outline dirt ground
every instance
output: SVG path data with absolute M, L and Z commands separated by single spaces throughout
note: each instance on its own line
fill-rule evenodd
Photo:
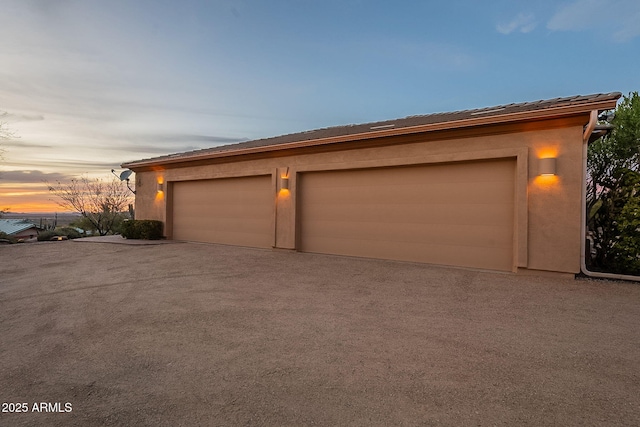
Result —
M 0 246 L 0 422 L 2 426 L 99 426 L 372 425 L 640 425 L 640 285 L 633 283 L 529 277 L 428 266 L 416 264 L 200 244 L 129 245 L 64 241 Z

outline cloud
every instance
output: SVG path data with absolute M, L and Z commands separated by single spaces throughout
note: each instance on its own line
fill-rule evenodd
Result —
M 602 12 L 606 11 L 606 7 L 608 0 L 578 0 L 571 3 L 567 4 L 559 8 L 549 21 L 547 25 L 548 29 L 556 31 L 579 31 L 589 29 L 602 19 Z
M 613 41 L 621 43 L 640 36 L 640 3 L 636 0 L 577 0 L 560 7 L 547 23 L 547 28 L 553 31 L 580 31 L 595 30 L 599 32 L 605 32 Z
M 27 122 L 34 121 L 41 121 L 45 120 L 44 115 L 40 114 L 17 114 L 7 113 L 0 116 L 1 117 L 6 120 L 7 123 Z
M 220 136 L 189 134 L 168 133 L 164 134 L 149 134 L 129 135 L 123 138 L 130 141 L 137 142 L 159 144 L 163 144 L 167 143 L 171 144 L 192 143 L 211 145 L 220 145 L 248 141 L 248 138 L 239 138 Z
M 248 141 L 248 138 L 243 138 L 190 134 L 168 133 L 164 134 L 136 134 L 120 135 L 113 138 L 119 142 L 102 149 L 114 151 L 128 155 L 136 155 L 140 157 L 144 157 L 171 154 L 172 153 L 193 151 L 223 145 Z
M 506 35 L 510 34 L 515 31 L 523 33 L 528 33 L 532 31 L 536 28 L 537 24 L 535 19 L 535 15 L 531 14 L 520 13 L 517 16 L 507 23 L 499 24 L 496 28 L 497 31 L 501 33 Z
M 112 168 L 119 166 L 121 162 L 119 160 L 108 162 L 91 161 L 82 159 L 83 160 L 29 160 L 28 165 L 24 162 L 20 162 L 4 161 L 4 167 L 23 168 L 23 170 L 29 170 L 25 168 L 35 167 L 43 169 L 61 169 L 69 172 L 62 173 L 63 176 L 77 176 L 85 173 L 102 174 L 108 174 Z M 11 173 L 8 171 L 0 171 L 3 175 L 0 179 L 0 183 L 6 179 L 4 174 Z
M 8 140 L 3 142 L 2 144 L 7 147 L 16 147 L 30 149 L 49 149 L 54 148 L 53 145 L 47 145 L 43 144 L 26 142 L 22 140 L 17 140 Z
M 0 177 L 0 183 L 10 182 L 13 183 L 41 183 L 45 181 L 52 182 L 70 180 L 73 176 L 56 172 L 52 173 L 46 173 L 39 170 L 13 170 L 9 171 L 1 172 Z

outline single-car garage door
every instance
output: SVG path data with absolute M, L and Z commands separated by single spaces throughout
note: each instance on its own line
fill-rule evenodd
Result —
M 274 196 L 271 190 L 271 176 L 255 176 L 250 177 L 174 182 L 172 191 L 173 239 L 227 244 L 256 247 L 272 247 L 272 221 L 274 205 Z
M 513 269 L 514 198 L 515 164 L 514 158 L 488 161 L 460 162 L 444 164 L 307 173 L 301 174 L 299 185 L 299 246 L 302 251 L 411 261 L 509 271 Z

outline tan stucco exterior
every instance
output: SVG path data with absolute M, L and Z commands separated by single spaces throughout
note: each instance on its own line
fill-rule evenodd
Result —
M 471 161 L 489 161 L 493 159 L 510 159 L 515 163 L 513 205 L 513 259 L 509 270 L 515 272 L 550 272 L 574 274 L 580 272 L 580 247 L 582 235 L 580 231 L 583 140 L 584 128 L 590 117 L 590 107 L 582 110 L 556 116 L 489 123 L 448 129 L 444 126 L 421 132 L 401 133 L 339 141 L 333 144 L 295 146 L 276 151 L 257 151 L 217 157 L 188 159 L 183 161 L 134 163 L 127 165 L 136 172 L 136 218 L 141 219 L 155 219 L 164 221 L 166 238 L 173 238 L 173 191 L 177 182 L 266 175 L 271 176 L 272 206 L 270 211 L 271 247 L 286 249 L 300 249 L 299 180 L 305 173 L 414 165 L 459 165 Z M 539 159 L 554 156 L 557 160 L 556 176 L 538 176 Z M 288 189 L 281 189 L 284 176 L 288 177 Z M 159 182 L 163 183 L 163 192 L 157 192 Z

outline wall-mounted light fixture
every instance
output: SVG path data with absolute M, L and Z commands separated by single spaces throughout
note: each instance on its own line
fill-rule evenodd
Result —
M 158 182 L 157 185 L 157 192 L 163 192 L 164 190 L 164 183 L 162 182 Z
M 551 157 L 547 158 L 542 158 L 538 160 L 538 168 L 539 166 L 538 174 L 542 176 L 549 176 L 556 175 L 556 158 Z
M 287 167 L 285 171 L 285 172 L 280 175 L 280 189 L 283 190 L 288 190 L 289 188 L 289 167 Z

